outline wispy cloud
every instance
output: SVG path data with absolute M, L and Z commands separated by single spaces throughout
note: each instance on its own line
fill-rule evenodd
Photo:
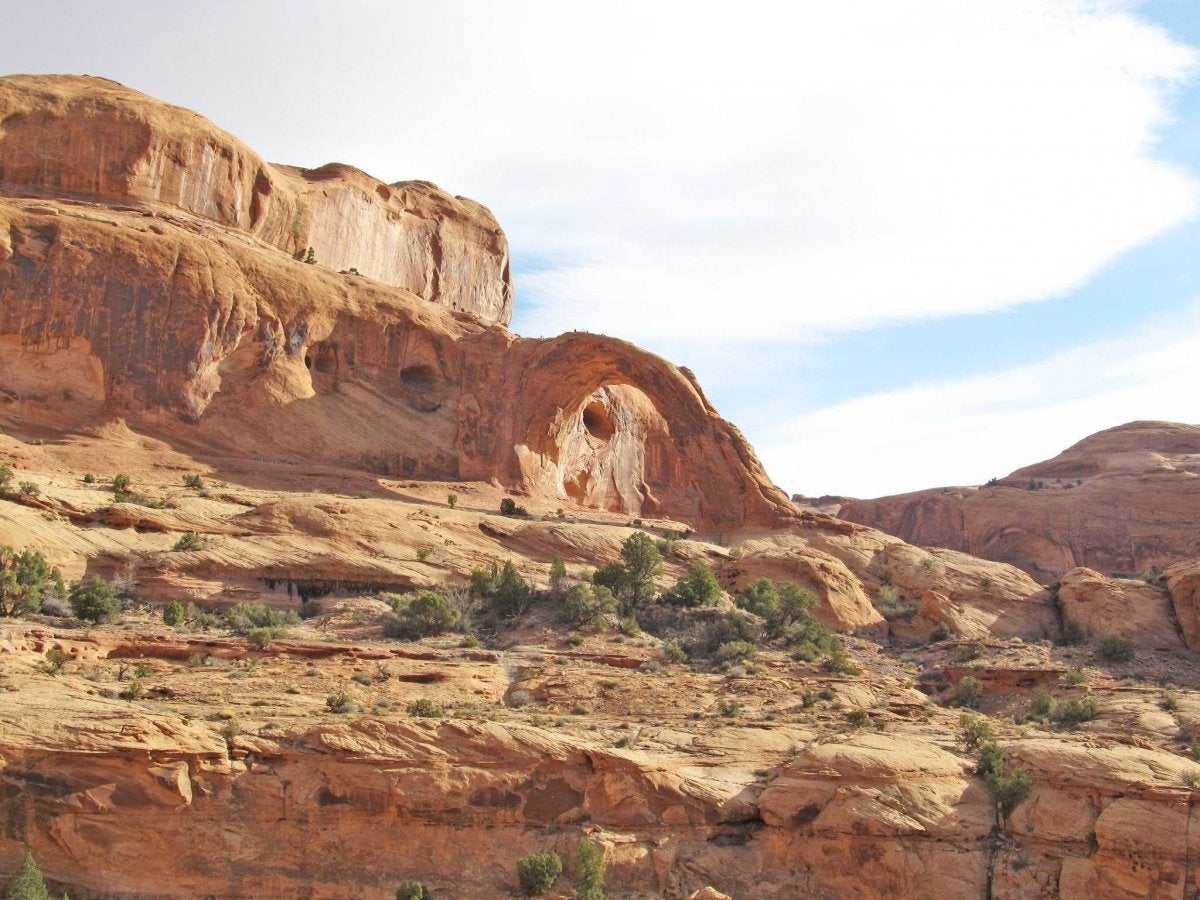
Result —
M 942 485 L 976 484 L 1054 455 L 1091 433 L 1136 419 L 1179 419 L 1181 410 L 1196 411 L 1195 386 L 1200 383 L 1200 308 L 1198 304 L 1189 314 L 1162 320 L 1122 339 L 1099 342 L 1062 352 L 1039 363 L 959 381 L 938 382 L 870 395 L 784 421 L 766 433 L 757 447 L 771 475 L 789 490 L 810 494 L 830 493 L 869 497 Z

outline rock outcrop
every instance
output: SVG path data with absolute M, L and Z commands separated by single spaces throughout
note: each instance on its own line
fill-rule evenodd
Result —
M 1194 526 L 1200 515 L 1200 425 L 1157 422 L 1134 422 L 1087 437 L 1052 460 L 1023 468 L 984 487 L 944 488 L 842 504 L 838 516 L 886 531 L 917 545 L 943 547 L 1019 566 L 1045 583 L 1068 570 L 1082 565 L 1106 574 L 1135 574 L 1200 555 L 1200 534 Z
M 438 479 L 498 480 L 514 489 L 632 515 L 671 515 L 712 529 L 777 522 L 795 512 L 785 494 L 772 485 L 744 437 L 712 409 L 690 373 L 620 340 L 575 333 L 550 340 L 521 340 L 493 324 L 507 322 L 512 298 L 504 236 L 483 208 L 417 182 L 388 186 L 344 166 L 305 172 L 266 165 L 245 147 L 201 118 L 102 80 L 22 76 L 0 80 L 0 395 L 8 420 L 62 428 L 100 427 L 119 415 L 175 444 L 225 454 L 314 461 L 389 475 Z M 311 244 L 318 262 L 309 266 L 295 258 Z

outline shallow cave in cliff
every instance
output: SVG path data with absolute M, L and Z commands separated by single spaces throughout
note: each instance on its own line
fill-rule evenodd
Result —
M 594 401 L 583 410 L 582 419 L 583 424 L 589 434 L 598 439 L 604 441 L 611 439 L 616 429 L 608 410 L 602 402 Z

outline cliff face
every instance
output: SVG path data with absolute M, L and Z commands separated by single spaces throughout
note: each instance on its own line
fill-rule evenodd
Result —
M 1045 582 L 1079 565 L 1108 573 L 1136 573 L 1200 555 L 1200 537 L 1195 528 L 1200 506 L 1200 426 L 1158 422 L 1134 422 L 1092 435 L 1050 460 L 1020 469 L 995 484 L 978 488 L 945 488 L 843 504 L 838 516 L 883 530 L 916 544 L 944 547 L 1019 566 Z
M 489 210 L 469 199 L 452 197 L 426 181 L 385 184 L 352 167 L 334 164 L 311 170 L 268 164 L 246 145 L 193 112 L 160 102 L 104 79 L 56 76 L 14 76 L 0 80 L 0 191 L 9 194 L 79 199 L 111 204 L 174 209 L 244 233 L 300 259 L 311 246 L 319 263 L 335 270 L 357 269 L 364 276 L 407 290 L 437 304 L 506 325 L 512 317 L 513 296 L 506 238 Z
M 344 166 L 305 172 L 270 166 L 202 118 L 97 79 L 13 77 L 0 84 L 0 283 L 0 386 L 10 415 L 75 427 L 119 415 L 177 441 L 228 453 L 320 461 L 395 476 L 453 479 L 499 479 L 511 487 L 630 515 L 671 515 L 714 528 L 773 522 L 794 512 L 788 500 L 768 479 L 744 438 L 712 409 L 689 374 L 624 342 L 581 333 L 544 341 L 523 341 L 492 324 L 508 321 L 512 301 L 504 236 L 486 209 L 422 183 L 385 185 Z M 293 257 L 312 245 L 318 264 L 307 265 Z M 330 271 L 353 264 L 359 274 Z

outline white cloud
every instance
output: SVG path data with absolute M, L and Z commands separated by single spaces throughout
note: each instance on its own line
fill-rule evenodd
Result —
M 862 397 L 788 420 L 765 433 L 756 446 L 771 476 L 789 491 L 815 495 L 826 493 L 870 497 L 944 485 L 974 485 L 1053 456 L 1091 433 L 1137 419 L 1179 420 L 1181 410 L 1197 410 L 1195 392 L 1200 380 L 1200 310 L 1199 306 L 1189 314 L 1159 322 L 1125 338 L 1095 343 L 1062 352 L 1039 363 L 959 381 L 942 381 Z

